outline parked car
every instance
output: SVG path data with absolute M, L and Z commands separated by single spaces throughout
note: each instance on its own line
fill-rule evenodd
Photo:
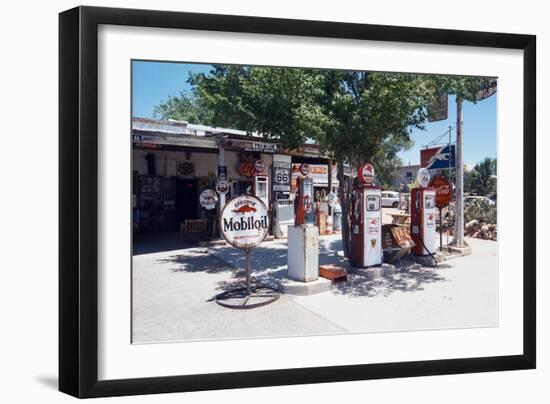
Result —
M 398 208 L 400 202 L 399 198 L 399 194 L 398 192 L 390 191 L 382 191 L 381 194 L 382 207 L 387 207 Z
M 465 196 L 464 199 L 464 205 L 466 206 L 471 203 L 476 201 L 480 201 L 486 202 L 491 205 L 495 205 L 495 201 L 494 201 L 489 198 L 485 196 Z

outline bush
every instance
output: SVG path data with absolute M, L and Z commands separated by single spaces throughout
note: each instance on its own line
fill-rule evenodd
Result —
M 483 200 L 469 202 L 464 210 L 464 219 L 465 223 L 466 223 L 472 220 L 477 220 L 481 222 L 497 224 L 497 210 L 496 205 L 493 205 L 488 202 Z

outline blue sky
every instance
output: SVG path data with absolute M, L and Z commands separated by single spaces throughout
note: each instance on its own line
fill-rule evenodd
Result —
M 187 83 L 188 73 L 208 72 L 212 66 L 205 64 L 194 64 L 163 62 L 133 61 L 133 79 L 132 88 L 133 92 L 132 107 L 134 117 L 152 118 L 155 106 L 164 101 L 170 96 L 178 95 L 182 91 L 190 91 L 192 87 Z M 497 94 L 476 104 L 465 102 L 463 108 L 463 146 L 465 163 L 471 166 L 487 157 L 496 158 L 496 114 Z M 444 133 L 448 130 L 449 125 L 456 126 L 456 105 L 454 96 L 449 96 L 449 107 L 448 120 L 426 124 L 426 130 L 422 131 L 413 129 L 412 136 L 415 145 L 409 150 L 400 152 L 399 157 L 403 160 L 403 164 L 418 164 L 420 160 L 420 150 L 423 146 Z M 456 134 L 453 129 L 453 141 Z

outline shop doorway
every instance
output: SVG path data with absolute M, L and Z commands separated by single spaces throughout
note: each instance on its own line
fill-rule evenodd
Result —
M 176 217 L 178 225 L 188 219 L 198 219 L 198 183 L 196 179 L 176 179 Z

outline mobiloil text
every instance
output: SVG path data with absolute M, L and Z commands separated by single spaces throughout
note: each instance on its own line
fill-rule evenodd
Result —
M 228 219 L 226 218 L 223 219 L 223 232 L 232 231 L 243 231 L 255 229 L 259 230 L 264 229 L 268 227 L 268 220 L 266 215 L 254 219 L 253 215 L 246 218 L 242 216 L 237 220 L 232 217 Z

